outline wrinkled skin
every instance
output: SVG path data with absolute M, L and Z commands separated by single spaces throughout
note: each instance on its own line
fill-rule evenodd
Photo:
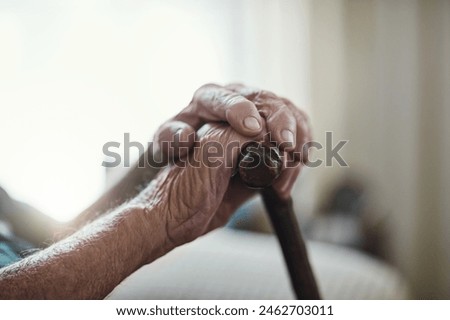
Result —
M 224 224 L 235 210 L 244 202 L 254 195 L 256 191 L 247 188 L 239 178 L 233 175 L 238 159 L 240 148 L 235 148 L 224 154 L 220 166 L 213 168 L 200 160 L 199 167 L 188 165 L 184 167 L 173 165 L 165 168 L 139 196 L 143 203 L 151 203 L 157 206 L 159 212 L 163 212 L 168 236 L 170 242 L 169 246 L 173 247 L 192 240 L 205 233 Z M 202 156 L 202 146 L 212 141 L 224 144 L 230 141 L 238 141 L 240 146 L 253 139 L 238 133 L 228 125 L 221 124 L 203 125 L 198 134 L 198 147 L 188 156 L 199 160 Z M 233 165 L 226 166 L 227 161 Z
M 0 269 L 0 299 L 19 299 L 94 299 L 103 298 L 126 277 L 146 263 L 150 263 L 168 252 L 175 247 L 190 241 L 216 227 L 223 225 L 232 213 L 255 192 L 244 186 L 237 176 L 232 176 L 238 157 L 238 149 L 224 154 L 226 161 L 216 168 L 201 162 L 196 166 L 182 168 L 173 164 L 164 168 L 152 182 L 148 184 L 156 170 L 148 166 L 143 168 L 136 166 L 118 185 L 103 196 L 70 225 L 72 233 L 54 244 L 7 267 Z M 205 145 L 213 140 L 225 145 L 231 141 L 245 142 L 263 139 L 264 134 L 270 132 L 274 140 L 281 143 L 291 140 L 289 144 L 282 145 L 281 149 L 289 156 L 293 157 L 293 150 L 301 151 L 303 142 L 311 139 L 305 116 L 291 102 L 266 91 L 260 91 L 240 85 L 222 87 L 215 85 L 206 85 L 197 90 L 189 106 L 159 129 L 155 141 L 174 141 L 177 136 L 186 141 L 191 150 L 176 150 L 172 153 L 160 147 L 159 152 L 179 162 L 201 156 L 202 149 L 191 147 Z M 273 186 L 281 197 L 288 197 L 301 166 L 285 168 Z M 300 163 L 308 160 L 303 152 L 296 160 Z M 284 137 L 282 130 L 290 130 L 293 135 Z M 143 184 L 146 188 L 138 193 Z M 198 137 L 195 143 L 194 134 Z
M 294 159 L 302 164 L 308 161 L 307 143 L 312 140 L 311 129 L 308 123 L 307 115 L 286 98 L 280 97 L 269 91 L 256 89 L 239 84 L 232 84 L 224 87 L 214 84 L 206 84 L 196 91 L 190 104 L 177 115 L 162 125 L 155 134 L 154 141 L 157 145 L 163 141 L 173 141 L 177 134 L 180 141 L 185 141 L 184 146 L 193 146 L 195 133 L 204 123 L 226 122 L 237 132 L 247 137 L 252 137 L 257 140 L 256 136 L 266 129 L 271 135 L 271 139 L 280 145 L 280 149 L 285 152 L 286 157 L 294 157 L 294 152 L 299 156 Z M 273 185 L 281 197 L 286 198 L 290 195 L 293 186 L 302 166 L 298 165 L 293 168 L 287 168 Z M 179 153 L 175 148 L 174 152 L 161 148 L 162 153 L 172 158 L 176 158 L 186 153 L 186 148 L 182 148 Z M 259 128 L 245 126 L 248 117 L 255 119 Z M 282 134 L 288 131 L 292 133 L 289 137 Z
M 285 199 L 289 196 L 296 178 L 301 170 L 301 163 L 307 162 L 307 155 L 301 147 L 312 138 L 305 114 L 294 106 L 290 101 L 267 91 L 262 91 L 240 85 L 232 85 L 225 87 L 214 85 L 206 85 L 197 90 L 191 103 L 175 117 L 162 125 L 156 134 L 155 141 L 161 145 L 161 141 L 173 141 L 175 135 L 179 135 L 180 141 L 185 141 L 184 146 L 192 147 L 194 143 L 194 135 L 201 145 L 209 141 L 216 141 L 223 144 L 237 140 L 241 146 L 246 142 L 262 140 L 265 134 L 269 132 L 286 156 L 293 158 L 294 151 L 301 155 L 295 159 L 299 164 L 292 168 L 284 168 L 282 174 L 274 183 L 275 190 Z M 141 195 L 147 201 L 158 204 L 166 214 L 166 229 L 172 245 L 177 245 L 193 239 L 215 228 L 223 225 L 238 207 L 255 194 L 255 190 L 248 189 L 236 175 L 232 177 L 233 169 L 223 166 L 212 168 L 203 165 L 198 168 L 191 167 L 183 168 L 172 166 L 165 168 Z M 172 158 L 200 157 L 200 149 L 195 149 L 193 153 L 187 154 L 187 149 L 175 149 L 173 153 L 162 147 L 162 152 Z M 236 165 L 238 157 L 238 152 L 226 155 Z M 292 133 L 291 137 L 281 134 L 287 129 Z M 246 126 L 247 117 L 251 117 L 250 126 Z

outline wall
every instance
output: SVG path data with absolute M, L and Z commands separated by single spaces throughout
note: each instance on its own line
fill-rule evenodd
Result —
M 348 170 L 332 169 L 322 169 L 317 173 L 319 197 L 329 185 L 347 171 L 356 174 L 370 186 L 373 207 L 378 214 L 385 215 L 388 222 L 389 236 L 387 255 L 410 279 L 414 296 L 422 298 L 450 298 L 448 275 L 446 270 L 450 270 L 448 230 L 450 219 L 450 209 L 448 200 L 449 184 L 449 170 L 445 160 L 448 153 L 449 94 L 450 90 L 448 65 L 450 30 L 449 1 L 312 1 L 311 17 L 312 83 L 312 102 L 316 127 L 320 133 L 330 129 L 350 140 L 343 153 L 351 166 Z

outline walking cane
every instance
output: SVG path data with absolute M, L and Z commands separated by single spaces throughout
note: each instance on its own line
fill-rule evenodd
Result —
M 238 169 L 241 179 L 251 188 L 260 189 L 261 194 L 267 211 L 281 247 L 291 280 L 291 284 L 295 292 L 297 299 L 304 300 L 315 300 L 320 299 L 320 295 L 308 257 L 306 247 L 293 209 L 293 205 L 291 197 L 287 199 L 280 198 L 271 185 L 281 172 L 282 162 L 280 154 L 277 148 L 265 142 L 251 142 L 244 147 L 242 151 Z

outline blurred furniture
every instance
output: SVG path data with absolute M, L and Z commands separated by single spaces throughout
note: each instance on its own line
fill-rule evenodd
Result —
M 270 223 L 260 197 L 255 197 L 243 205 L 233 216 L 226 227 L 212 232 L 190 243 L 177 248 L 155 261 L 141 268 L 127 278 L 110 293 L 107 299 L 294 299 L 294 294 L 291 288 L 288 274 L 277 239 L 272 233 Z M 409 299 L 409 285 L 397 270 L 380 260 L 360 250 L 346 246 L 342 242 L 330 243 L 315 241 L 308 241 L 308 253 L 323 299 Z M 294 205 L 301 227 L 306 226 L 318 216 L 309 211 L 309 202 L 312 197 L 307 188 L 313 183 L 307 180 L 309 171 L 305 171 L 296 183 Z M 111 177 L 112 171 L 107 176 Z
M 110 293 L 107 299 L 294 299 L 294 295 L 290 287 L 289 278 L 275 235 L 226 228 L 222 228 L 176 249 L 152 263 L 143 267 L 127 278 Z M 326 299 L 408 299 L 408 286 L 397 271 L 382 262 L 360 252 L 339 246 L 311 241 L 308 246 L 311 261 L 322 295 Z

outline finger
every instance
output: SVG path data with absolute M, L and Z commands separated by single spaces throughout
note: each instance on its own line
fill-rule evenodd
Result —
M 243 84 L 239 83 L 232 83 L 227 85 L 226 84 L 225 88 L 239 94 L 252 101 L 253 101 L 256 96 L 260 94 L 261 94 L 262 90 L 259 89 L 254 87 L 247 86 Z
M 291 111 L 283 102 L 279 100 L 275 100 L 264 110 L 261 111 L 266 113 L 265 114 L 267 126 L 267 130 L 271 133 L 271 136 L 279 146 L 280 150 L 285 151 L 293 151 L 296 145 L 297 129 L 296 119 Z
M 210 84 L 203 86 L 197 90 L 190 105 L 177 115 L 174 119 L 180 121 L 187 123 L 197 130 L 206 122 L 213 122 L 224 121 L 229 123 L 231 127 L 239 133 L 246 136 L 253 136 L 259 134 L 262 128 L 262 119 L 253 103 L 244 97 L 232 91 L 219 86 Z
M 263 105 L 266 101 L 276 99 L 280 99 L 276 94 L 272 92 L 267 90 L 263 90 L 253 87 L 249 87 L 242 84 L 237 83 L 233 83 L 226 86 L 226 88 L 243 96 L 247 99 L 253 102 L 257 107 Z
M 302 123 L 306 117 L 292 102 L 287 99 L 278 97 L 274 93 L 265 90 L 261 90 L 243 85 L 239 83 L 233 83 L 226 86 L 229 89 L 240 94 L 255 103 L 261 115 L 267 119 L 271 119 L 272 125 L 267 126 L 269 130 L 278 143 L 282 144 L 281 149 L 292 151 L 294 150 L 300 159 L 302 145 L 308 135 L 306 131 L 309 128 Z M 281 114 L 281 119 L 276 119 L 280 114 L 274 114 L 281 108 L 287 107 L 291 112 L 297 122 L 295 126 L 290 118 L 288 121 L 286 127 L 279 130 L 275 130 L 277 125 L 283 122 L 283 117 L 290 116 L 292 115 L 287 111 L 283 111 L 287 114 Z M 292 136 L 294 136 L 294 145 L 290 146 L 288 142 L 292 141 Z M 298 118 L 294 116 L 298 113 Z M 286 129 L 289 131 L 282 131 Z
M 298 163 L 296 167 L 284 168 L 281 174 L 274 183 L 273 187 L 280 197 L 287 200 L 290 196 L 294 185 L 297 178 L 301 171 L 302 166 Z
M 169 121 L 162 125 L 155 134 L 154 143 L 156 153 L 160 153 L 165 160 L 181 157 L 187 154 L 194 143 L 195 139 L 195 130 L 190 125 L 180 121 Z
M 262 128 L 262 121 L 263 121 L 254 104 L 245 98 L 239 95 L 235 95 L 237 96 L 229 100 L 229 106 L 227 109 L 225 114 L 227 122 L 229 123 L 232 128 L 241 134 L 248 136 L 254 136 L 260 133 Z
M 283 100 L 288 106 L 291 110 L 296 120 L 297 128 L 297 136 L 296 147 L 294 153 L 297 160 L 304 164 L 308 163 L 308 150 L 309 144 L 312 140 L 312 132 L 308 117 L 305 112 L 299 109 L 293 104 L 288 99 L 282 98 Z
M 309 146 L 312 140 L 312 136 L 311 129 L 307 121 L 304 117 L 300 116 L 296 116 L 297 120 L 297 143 L 296 148 L 294 153 L 297 160 L 304 164 L 308 163 L 309 159 Z

